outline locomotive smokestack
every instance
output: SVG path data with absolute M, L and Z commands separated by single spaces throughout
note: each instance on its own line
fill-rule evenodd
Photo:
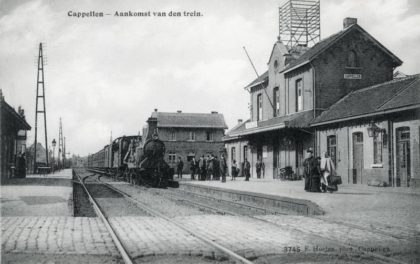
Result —
M 149 117 L 147 121 L 148 125 L 147 129 L 146 140 L 151 139 L 154 132 L 157 131 L 157 118 L 155 117 Z

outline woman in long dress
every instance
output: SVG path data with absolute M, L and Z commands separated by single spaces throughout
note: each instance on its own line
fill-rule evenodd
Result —
M 337 191 L 338 189 L 337 185 L 331 184 L 331 182 L 330 178 L 332 175 L 336 175 L 336 173 L 334 163 L 331 158 L 330 158 L 326 152 L 323 152 L 321 157 L 320 166 L 322 175 L 321 180 L 322 189 L 324 192 L 329 191 Z

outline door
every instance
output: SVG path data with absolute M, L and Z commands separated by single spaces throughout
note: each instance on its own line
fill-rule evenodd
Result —
M 363 133 L 361 132 L 355 132 L 357 133 L 353 133 L 353 184 L 362 183 L 363 183 Z
M 396 170 L 397 173 L 396 178 L 396 186 L 400 186 L 407 187 L 409 186 L 411 173 L 410 169 L 411 165 L 410 160 L 410 131 L 409 127 L 401 127 L 396 130 L 397 137 L 396 148 L 396 161 L 397 159 Z

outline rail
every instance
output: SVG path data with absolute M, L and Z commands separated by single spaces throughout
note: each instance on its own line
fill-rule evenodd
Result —
M 358 229 L 364 231 L 368 231 L 379 235 L 397 238 L 398 239 L 405 239 L 403 238 L 399 238 L 385 232 L 378 232 L 378 230 L 369 230 L 364 228 L 357 225 L 323 219 L 319 217 L 311 217 L 313 218 L 327 222 L 334 223 L 338 223 L 346 226 L 351 228 Z M 372 252 L 364 252 L 363 254 L 376 258 L 376 259 L 385 263 L 390 263 L 406 264 L 406 262 L 390 257 L 385 256 Z M 218 201 L 220 200 L 233 204 L 237 206 L 243 206 L 263 211 L 267 211 L 266 209 L 261 207 L 255 206 L 250 206 L 232 201 L 225 200 L 212 197 L 204 195 L 197 194 L 183 190 L 176 190 L 180 192 L 191 193 L 191 194 L 204 197 Z M 315 232 L 298 230 L 301 232 L 305 232 L 317 237 L 327 240 L 333 243 L 344 247 L 349 246 L 357 246 L 350 243 L 347 244 L 335 239 L 320 235 Z M 192 202 L 185 199 L 184 200 L 191 204 L 212 210 L 216 211 L 214 212 L 222 211 L 227 214 L 235 215 L 239 215 L 239 214 L 225 210 L 209 206 L 205 204 L 196 201 Z M 186 228 L 172 220 L 164 216 L 150 208 L 146 208 L 147 206 L 142 209 L 147 211 L 153 215 L 156 213 L 156 215 L 162 215 L 158 217 L 160 217 L 168 221 L 173 223 L 181 228 L 186 231 L 197 237 L 198 236 Z M 137 204 L 141 204 L 141 207 L 145 206 L 135 199 L 131 198 L 131 196 L 107 183 L 101 182 L 112 189 L 127 197 L 132 201 Z M 278 224 L 259 218 L 249 215 L 242 215 L 256 220 L 256 221 L 267 223 L 271 225 L 279 226 Z M 214 242 L 207 238 L 203 239 L 199 237 L 202 240 L 209 243 L 209 244 L 213 244 Z M 215 245 L 214 246 L 229 255 L 225 250 L 230 250 L 225 248 L 221 249 Z M 236 255 L 243 259 L 245 258 L 240 256 L 233 252 Z M 243 262 L 246 263 L 253 263 L 245 259 L 245 260 L 249 262 Z M 140 186 L 136 186 L 136 188 L 140 188 Z M 97 173 L 101 173 L 99 170 Z M 153 210 L 149 211 L 148 209 Z
M 254 263 L 243 257 L 231 250 L 215 242 L 203 235 L 195 232 L 185 227 L 185 226 L 170 218 L 142 203 L 136 199 L 132 198 L 130 195 L 120 190 L 105 182 L 99 180 L 97 181 L 101 183 L 124 196 L 125 198 L 133 202 L 142 209 L 152 215 L 152 216 L 161 218 L 173 224 L 195 237 L 212 246 L 216 248 L 227 255 L 232 259 L 239 261 L 240 263 L 249 264 Z
M 82 179 L 79 174 L 75 172 L 75 174 L 79 180 L 79 181 L 81 185 L 84 189 L 97 214 L 104 223 L 106 228 L 110 234 L 117 248 L 120 253 L 123 260 L 126 264 L 133 264 L 133 262 L 128 254 L 126 249 L 124 247 L 120 239 L 110 224 L 108 220 L 103 213 L 96 201 L 90 193 L 85 185 L 84 180 L 88 177 L 93 175 L 91 175 L 87 176 Z

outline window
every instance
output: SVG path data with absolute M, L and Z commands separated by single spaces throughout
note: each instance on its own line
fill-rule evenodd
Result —
M 275 60 L 274 63 L 274 68 L 277 69 L 279 65 L 278 60 Z
M 296 82 L 296 112 L 303 110 L 303 83 L 302 79 L 298 79 Z
M 261 121 L 262 119 L 262 94 L 259 94 L 257 97 L 257 107 L 258 105 L 257 112 L 257 121 Z
M 336 136 L 334 135 L 332 135 L 327 137 L 327 153 L 329 157 L 333 160 L 334 164 L 335 165 L 336 165 L 336 161 L 337 143 Z
M 211 131 L 207 131 L 206 134 L 206 140 L 209 141 L 213 141 L 214 140 L 213 137 L 213 133 Z
M 383 144 L 382 133 L 375 133 L 373 140 L 374 146 L 374 164 L 382 164 L 382 154 Z
M 194 141 L 196 140 L 196 135 L 194 131 L 190 131 L 189 136 L 189 140 Z
M 275 87 L 273 91 L 274 105 L 274 113 L 273 115 L 274 117 L 279 116 L 280 112 L 280 98 L 279 87 Z
M 171 166 L 172 165 L 176 164 L 176 154 L 172 152 L 168 153 L 168 162 Z
M 409 140 L 410 138 L 410 131 L 409 127 L 402 127 L 398 128 L 397 134 L 398 140 L 402 141 L 403 140 Z
M 236 149 L 237 148 L 233 147 L 231 149 L 231 160 L 232 164 L 234 159 L 235 161 L 236 155 Z
M 172 141 L 176 141 L 176 135 L 175 130 L 171 130 L 171 134 L 170 138 Z
M 357 55 L 355 51 L 349 51 L 347 59 L 347 67 L 358 67 Z

